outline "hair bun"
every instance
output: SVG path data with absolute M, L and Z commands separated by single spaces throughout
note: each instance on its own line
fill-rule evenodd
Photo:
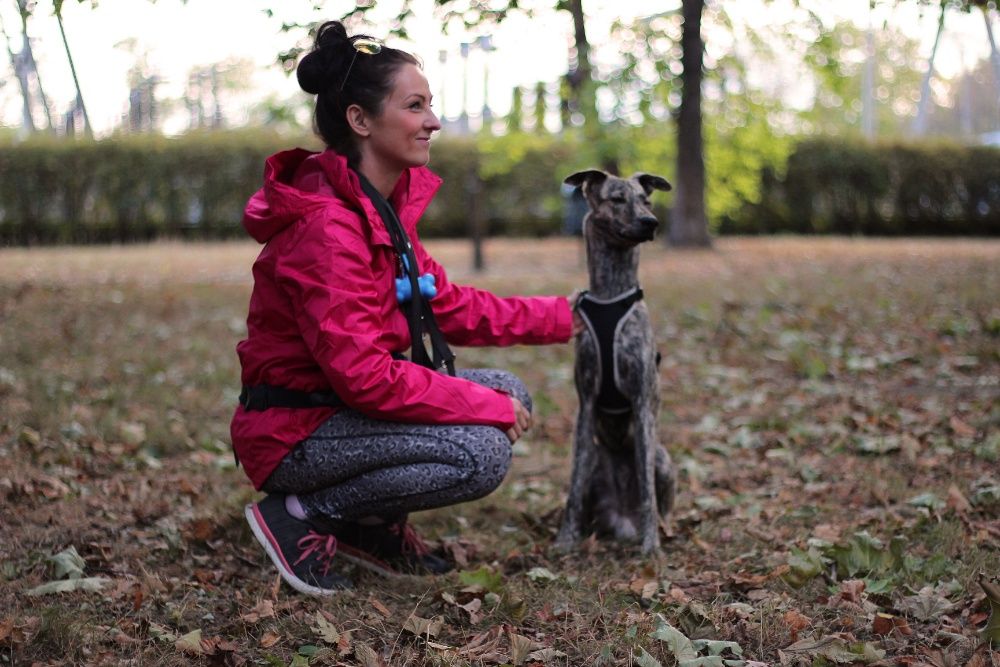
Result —
M 301 59 L 296 69 L 297 80 L 301 88 L 309 94 L 318 94 L 329 88 L 332 74 L 338 70 L 343 62 L 345 51 L 348 51 L 351 43 L 344 25 L 338 21 L 328 21 L 320 26 L 317 31 L 313 49 Z

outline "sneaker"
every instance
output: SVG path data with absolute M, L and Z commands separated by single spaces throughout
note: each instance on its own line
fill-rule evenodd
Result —
M 269 495 L 260 501 L 246 506 L 245 515 L 254 535 L 263 547 L 285 581 L 296 590 L 306 594 L 318 596 L 329 596 L 340 590 L 351 588 L 351 581 L 345 577 L 330 571 L 338 546 L 338 538 L 331 534 L 318 532 L 308 523 L 292 517 L 285 508 L 284 495 Z
M 372 525 L 364 525 L 353 522 L 332 521 L 325 518 L 323 525 L 334 529 L 339 537 L 339 554 L 346 559 L 384 576 L 398 576 L 408 574 L 442 574 L 454 569 L 448 561 L 432 553 L 404 516 L 398 521 Z

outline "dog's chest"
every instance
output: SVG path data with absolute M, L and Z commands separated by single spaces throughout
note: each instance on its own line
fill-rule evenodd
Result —
M 642 301 L 642 290 L 635 289 L 614 299 L 606 300 L 596 299 L 585 293 L 578 303 L 578 309 L 586 328 L 577 343 L 576 381 L 581 395 L 592 399 L 599 410 L 605 413 L 625 413 L 630 411 L 641 388 L 638 380 L 644 375 L 642 369 L 646 361 L 643 352 L 651 342 L 651 333 L 644 333 L 649 324 L 647 312 Z

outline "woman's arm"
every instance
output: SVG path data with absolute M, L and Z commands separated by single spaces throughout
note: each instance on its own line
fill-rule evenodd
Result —
M 499 297 L 487 291 L 467 286 L 460 286 L 450 282 L 445 271 L 429 254 L 417 238 L 413 243 L 421 274 L 431 272 L 435 277 L 438 294 L 430 301 L 437 321 L 449 343 L 469 346 L 560 343 L 568 341 L 572 333 L 572 315 L 568 299 L 562 296 L 510 297 Z

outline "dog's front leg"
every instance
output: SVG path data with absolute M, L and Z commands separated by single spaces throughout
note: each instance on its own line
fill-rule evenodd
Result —
M 659 446 L 656 436 L 655 411 L 648 405 L 640 405 L 636 407 L 635 446 L 634 450 L 636 470 L 639 481 L 639 519 L 643 553 L 651 553 L 659 548 L 659 516 L 656 489 L 656 453 Z
M 595 446 L 594 401 L 581 398 L 574 437 L 574 453 L 569 492 L 560 529 L 555 542 L 557 548 L 567 552 L 582 536 L 583 524 L 583 506 L 597 461 Z

